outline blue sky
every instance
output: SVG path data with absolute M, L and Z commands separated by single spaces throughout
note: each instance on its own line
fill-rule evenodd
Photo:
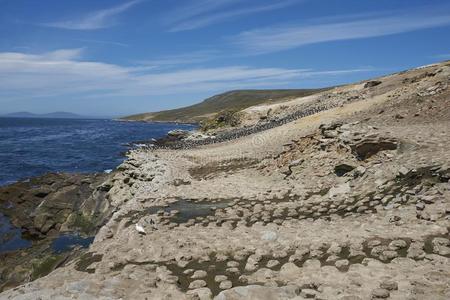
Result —
M 54 111 L 68 111 L 88 115 L 121 115 L 165 109 L 189 105 L 212 95 L 232 89 L 269 88 L 307 88 L 329 86 L 365 79 L 443 60 L 450 59 L 450 3 L 446 0 L 263 0 L 15 0 L 0 0 L 0 113 L 27 111 L 42 113 Z

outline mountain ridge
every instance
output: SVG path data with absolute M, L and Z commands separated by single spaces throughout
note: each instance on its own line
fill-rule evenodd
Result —
M 151 112 L 122 117 L 121 120 L 134 121 L 165 122 L 197 123 L 223 110 L 233 110 L 238 111 L 259 104 L 280 102 L 289 100 L 293 98 L 308 96 L 328 89 L 324 88 L 322 89 L 289 89 L 267 90 L 233 90 L 212 96 L 198 103 L 188 106 L 169 110 L 165 110 L 157 112 Z

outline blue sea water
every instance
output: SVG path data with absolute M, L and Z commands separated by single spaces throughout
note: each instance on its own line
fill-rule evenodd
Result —
M 130 143 L 162 137 L 169 131 L 175 129 L 193 129 L 193 125 L 183 125 L 163 123 L 122 122 L 102 119 L 97 120 L 91 119 L 50 119 L 0 118 L 0 186 L 20 180 L 50 172 L 101 172 L 109 169 L 113 169 L 122 162 L 124 158 L 123 153 L 130 148 Z
M 146 141 L 164 136 L 168 131 L 175 129 L 193 129 L 195 125 L 181 125 L 165 123 L 154 123 L 122 122 L 110 120 L 78 119 L 48 119 L 0 118 L 0 186 L 20 180 L 50 172 L 100 172 L 113 169 L 125 159 L 123 153 L 128 150 L 138 141 Z M 6 216 L 0 213 L 0 253 L 13 251 L 31 246 L 31 242 L 22 238 L 20 229 L 14 227 Z M 93 237 L 84 238 L 74 233 L 62 235 L 53 241 L 51 247 L 55 253 L 69 251 L 75 246 L 87 247 L 92 242 Z

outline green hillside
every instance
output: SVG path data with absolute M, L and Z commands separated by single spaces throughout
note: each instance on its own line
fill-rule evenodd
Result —
M 323 89 L 290 89 L 288 90 L 239 90 L 227 92 L 209 98 L 197 104 L 186 107 L 158 112 L 139 114 L 121 118 L 125 120 L 136 121 L 146 121 L 189 122 L 198 122 L 218 112 L 225 110 L 231 110 L 235 111 L 244 109 L 251 106 L 264 103 L 271 103 L 289 100 L 293 98 L 306 96 L 325 90 Z

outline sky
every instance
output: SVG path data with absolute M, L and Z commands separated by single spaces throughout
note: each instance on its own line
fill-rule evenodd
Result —
M 118 116 L 180 107 L 192 104 L 219 93 L 236 89 L 313 88 L 349 83 L 436 62 L 450 59 L 450 1 L 444 0 L 180 0 L 0 0 L 0 114 L 21 111 L 40 113 L 67 111 L 91 116 L 100 115 Z

